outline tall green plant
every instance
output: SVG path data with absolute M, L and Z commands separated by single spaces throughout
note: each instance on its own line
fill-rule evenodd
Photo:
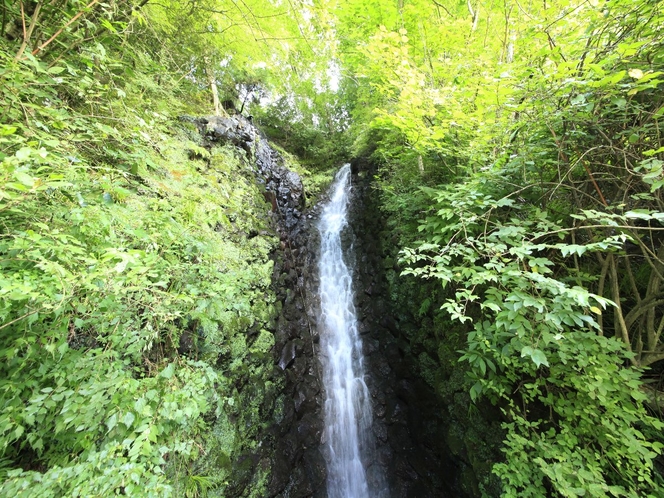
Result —
M 421 228 L 431 241 L 414 250 L 405 250 L 405 260 L 415 265 L 407 273 L 440 280 L 453 294 L 443 306 L 454 319 L 475 324 L 468 334 L 468 346 L 461 359 L 470 364 L 471 398 L 486 396 L 501 407 L 507 419 L 506 462 L 493 468 L 502 479 L 506 496 L 542 496 L 549 485 L 562 496 L 656 496 L 658 487 L 652 477 L 653 461 L 663 446 L 643 435 L 643 425 L 659 431 L 664 425 L 646 413 L 639 372 L 623 367 L 628 354 L 619 340 L 599 336 L 597 318 L 611 302 L 584 289 L 590 275 L 560 275 L 561 258 L 596 251 L 618 252 L 628 236 L 622 233 L 582 245 L 564 242 L 570 230 L 551 220 L 545 211 L 521 206 L 508 196 L 495 200 L 481 183 L 469 183 L 430 193 L 435 201 L 434 214 Z

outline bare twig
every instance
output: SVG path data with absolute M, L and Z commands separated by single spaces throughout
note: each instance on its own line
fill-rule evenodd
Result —
M 435 0 L 432 0 L 432 1 L 436 7 L 444 10 L 448 15 L 454 19 L 456 19 L 456 18 L 444 5 L 440 3 Z

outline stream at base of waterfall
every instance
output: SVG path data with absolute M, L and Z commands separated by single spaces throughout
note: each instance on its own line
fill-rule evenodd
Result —
M 321 317 L 320 322 L 320 350 L 325 394 L 324 446 L 328 477 L 327 484 L 328 498 L 383 498 L 388 496 L 384 479 L 374 462 L 374 441 L 372 431 L 372 414 L 370 394 L 365 382 L 362 349 L 353 297 L 352 274 L 344 259 L 342 233 L 347 224 L 347 213 L 351 189 L 351 173 L 349 165 L 344 165 L 337 174 L 331 192 L 331 198 L 323 210 L 318 227 L 321 237 L 321 246 L 319 260 Z

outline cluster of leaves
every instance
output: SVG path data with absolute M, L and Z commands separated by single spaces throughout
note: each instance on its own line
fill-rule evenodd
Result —
M 162 49 L 152 19 L 139 9 L 147 2 L 69 2 L 3 2 L 0 47 L 0 311 L 0 494 L 20 496 L 107 496 L 115 494 L 197 496 L 205 492 L 225 493 L 233 470 L 232 458 L 260 443 L 257 438 L 276 388 L 270 381 L 272 334 L 266 330 L 277 312 L 270 286 L 273 266 L 269 256 L 276 243 L 267 216 L 268 209 L 247 158 L 232 147 L 209 150 L 198 144 L 198 133 L 173 118 L 184 112 L 200 112 L 201 90 L 193 79 L 184 77 Z M 260 497 L 264 489 L 257 485 L 250 492 Z
M 469 393 L 474 400 L 482 394 L 501 407 L 508 418 L 506 448 L 508 462 L 495 465 L 494 470 L 502 479 L 506 496 L 542 496 L 550 484 L 563 496 L 607 496 L 643 496 L 654 492 L 653 461 L 663 445 L 649 440 L 638 426 L 644 425 L 658 431 L 664 424 L 648 415 L 643 404 L 646 398 L 637 371 L 622 368 L 627 354 L 619 339 L 601 336 L 596 318 L 612 303 L 607 299 L 589 292 L 584 286 L 591 276 L 563 275 L 560 271 L 563 259 L 573 254 L 597 251 L 611 254 L 620 250 L 627 236 L 624 232 L 582 246 L 564 242 L 569 230 L 552 221 L 546 212 L 531 206 L 521 206 L 507 196 L 496 201 L 477 184 L 471 182 L 441 190 L 428 190 L 435 204 L 434 213 L 421 228 L 430 241 L 415 250 L 404 250 L 405 260 L 415 266 L 404 273 L 437 279 L 454 291 L 443 307 L 456 321 L 475 323 L 467 338 L 467 349 L 460 360 L 468 362 L 473 383 Z M 523 466 L 525 461 L 535 461 L 536 465 Z
M 349 136 L 346 132 L 347 126 L 347 115 L 341 105 L 329 102 L 330 95 L 314 93 L 314 101 L 308 100 L 300 95 L 309 105 L 283 97 L 268 105 L 252 105 L 251 111 L 255 121 L 270 139 L 297 156 L 299 161 L 314 171 L 323 171 L 338 167 L 349 159 Z
M 660 2 L 613 0 L 595 8 L 591 3 L 563 0 L 527 6 L 519 2 L 427 2 L 349 2 L 339 5 L 340 58 L 352 76 L 346 83 L 357 151 L 370 156 L 381 165 L 378 181 L 384 208 L 405 248 L 403 258 L 411 267 L 404 273 L 444 283 L 442 308 L 468 338 L 461 359 L 469 373 L 471 398 L 486 397 L 505 413 L 504 462 L 494 465 L 506 496 L 656 496 L 662 492 L 654 465 L 661 451 L 658 393 L 641 381 L 642 367 L 652 367 L 647 373 L 657 383 L 662 370 L 664 317 L 661 310 L 664 251 L 662 243 L 662 139 L 664 50 L 658 33 L 664 22 Z M 454 334 L 439 332 L 435 338 L 412 336 L 435 356 L 432 338 L 440 342 L 440 361 L 448 351 L 443 343 Z M 420 305 L 422 318 L 437 299 L 434 295 Z

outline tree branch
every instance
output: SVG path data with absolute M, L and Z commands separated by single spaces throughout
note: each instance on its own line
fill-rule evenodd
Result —
M 79 12 L 73 17 L 61 28 L 45 42 L 34 50 L 32 52 L 33 56 L 37 54 L 49 45 L 53 41 L 68 27 L 72 24 L 79 18 L 89 9 L 95 4 L 101 0 L 92 0 L 85 8 Z M 143 5 L 150 0 L 144 0 Z
M 440 3 L 435 0 L 432 0 L 433 4 L 437 6 L 436 7 L 443 9 L 448 15 L 454 19 L 456 19 L 457 18 L 453 15 L 451 13 L 444 5 Z
M 620 301 L 619 283 L 614 255 L 611 254 L 606 257 L 610 259 L 610 266 L 612 290 L 612 297 L 615 305 L 614 312 L 615 318 L 618 323 L 621 335 L 627 349 L 632 353 L 631 343 L 629 335 L 629 330 L 625 322 Z M 631 355 L 630 360 L 633 366 L 638 366 L 638 361 Z

